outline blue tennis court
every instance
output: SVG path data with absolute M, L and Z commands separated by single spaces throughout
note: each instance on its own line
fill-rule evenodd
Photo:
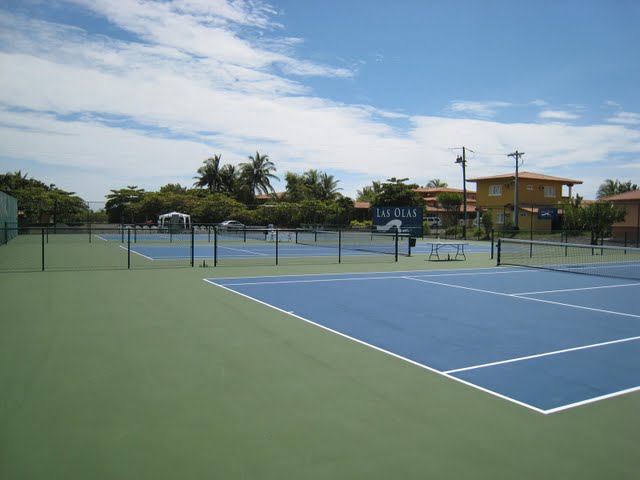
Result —
M 640 389 L 640 301 L 640 282 L 627 280 L 530 269 L 503 267 L 471 270 L 451 270 L 206 279 L 211 283 L 351 339 L 473 387 L 539 412 L 547 414 Z
M 242 243 L 238 242 L 227 245 L 217 245 L 217 258 L 231 259 L 271 258 L 275 256 L 275 245 L 270 243 L 260 244 Z M 151 260 L 173 260 L 190 258 L 191 252 L 191 246 L 185 244 L 145 245 L 131 245 L 131 252 Z M 337 257 L 337 247 L 300 245 L 296 244 L 279 244 L 278 249 L 278 257 Z M 194 245 L 194 259 L 213 259 L 214 251 L 213 245 Z M 376 252 L 370 251 L 343 249 L 341 255 L 346 256 L 361 256 L 377 254 Z

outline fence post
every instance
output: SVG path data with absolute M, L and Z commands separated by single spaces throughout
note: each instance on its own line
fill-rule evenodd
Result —
M 42 259 L 41 257 L 42 263 L 42 271 L 45 271 L 45 230 L 43 227 L 41 234 L 41 241 L 42 245 L 41 246 L 42 248 L 41 253 L 42 251 Z
M 128 264 L 127 268 L 130 269 L 131 267 L 131 229 L 127 230 L 127 264 Z
M 218 266 L 217 265 L 218 255 L 217 249 L 218 243 L 218 229 L 215 225 L 214 228 L 214 267 Z
M 279 229 L 275 229 L 275 259 L 276 267 L 279 263 L 279 246 L 278 248 L 279 240 Z
M 500 264 L 501 256 L 501 240 L 502 239 L 498 238 L 497 249 L 497 266 L 501 265 Z
M 341 250 L 342 230 L 338 229 L 338 262 L 341 263 Z M 316 239 L 317 237 L 317 232 L 316 234 Z
M 88 226 L 89 239 L 89 243 L 92 243 L 92 237 L 91 239 L 92 235 L 91 224 L 90 222 Z
M 195 244 L 194 246 L 195 238 L 195 231 L 193 226 L 191 229 L 191 267 L 194 267 L 194 256 Z

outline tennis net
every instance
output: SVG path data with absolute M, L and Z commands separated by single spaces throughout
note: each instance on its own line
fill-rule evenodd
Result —
M 307 230 L 296 230 L 295 240 L 297 244 L 334 248 L 395 255 L 410 256 L 411 252 L 410 241 L 410 236 L 405 234 L 371 232 L 367 231 L 363 232 L 349 231 Z
M 498 243 L 498 265 L 510 265 L 531 267 L 585 274 L 640 280 L 640 248 L 574 244 L 514 239 L 500 239 Z

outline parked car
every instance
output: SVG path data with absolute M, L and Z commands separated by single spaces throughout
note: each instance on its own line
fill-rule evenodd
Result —
M 428 223 L 430 228 L 440 228 L 444 225 L 443 224 L 440 218 L 435 216 L 429 216 L 431 217 L 426 217 L 425 216 L 424 221 Z
M 245 228 L 245 225 L 238 221 L 234 220 L 226 220 L 222 222 L 217 226 L 224 230 L 241 230 Z

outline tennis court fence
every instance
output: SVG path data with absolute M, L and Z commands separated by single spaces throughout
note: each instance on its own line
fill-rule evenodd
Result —
M 521 266 L 576 273 L 620 278 L 636 280 L 640 280 L 640 248 L 613 246 L 577 244 L 500 238 L 498 242 L 497 265 Z
M 167 228 L 96 225 L 89 224 L 78 227 L 53 226 L 49 227 L 25 228 L 4 224 L 2 235 L 9 240 L 0 247 L 0 272 L 23 271 L 161 268 L 275 265 L 299 264 L 397 262 L 400 257 L 411 255 L 412 240 L 407 234 L 338 230 L 286 229 L 247 227 L 239 229 L 228 229 L 212 225 L 200 225 L 189 228 Z

